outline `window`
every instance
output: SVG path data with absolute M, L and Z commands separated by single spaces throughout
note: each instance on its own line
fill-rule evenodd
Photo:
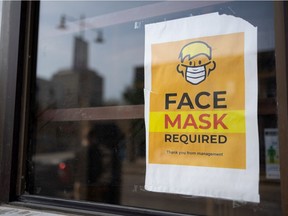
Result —
M 41 199 L 44 205 L 46 200 L 51 205 L 62 205 L 51 201 L 56 198 L 68 204 L 77 201 L 79 210 L 89 202 L 96 211 L 104 204 L 112 204 L 108 209 L 122 208 L 127 212 L 141 209 L 199 215 L 258 215 L 283 214 L 283 192 L 279 183 L 285 184 L 281 171 L 274 171 L 280 167 L 279 157 L 284 147 L 279 152 L 279 144 L 274 144 L 278 149 L 269 150 L 269 142 L 277 142 L 282 129 L 278 127 L 280 119 L 277 104 L 280 100 L 287 101 L 279 95 L 279 81 L 283 75 L 276 68 L 278 57 L 274 55 L 278 39 L 275 23 L 278 8 L 274 8 L 276 4 L 272 2 L 233 2 L 157 1 L 71 1 L 41 1 L 38 9 L 38 3 L 22 3 L 21 15 L 27 22 L 23 22 L 20 29 L 25 38 L 19 45 L 18 52 L 19 57 L 18 68 L 18 81 L 9 87 L 15 91 L 16 104 L 6 102 L 6 107 L 16 107 L 14 119 L 11 123 L 15 131 L 21 131 L 20 136 L 15 138 L 16 132 L 9 134 L 19 148 L 12 150 L 12 158 L 18 158 L 19 151 L 18 171 L 17 189 L 10 189 L 10 193 L 20 196 L 20 200 L 33 203 Z M 215 12 L 241 17 L 258 28 L 258 117 L 260 145 L 260 204 L 255 204 L 200 197 L 148 192 L 144 190 L 146 155 L 143 90 L 144 86 L 144 59 L 145 25 L 158 22 L 211 13 Z M 1 123 L 0 133 L 4 134 L 7 123 Z M 10 110 L 0 111 L 2 118 Z M 39 15 L 32 15 L 31 11 L 39 11 Z M 20 18 L 20 8 L 17 14 Z

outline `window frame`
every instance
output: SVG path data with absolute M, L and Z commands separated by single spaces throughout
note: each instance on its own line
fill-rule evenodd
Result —
M 20 116 L 21 112 L 20 107 L 15 107 L 21 99 L 21 95 L 19 93 L 19 89 L 22 83 L 18 81 L 22 75 L 18 72 L 21 62 L 20 60 L 23 53 L 20 52 L 20 48 L 24 44 L 19 40 L 21 25 L 21 11 L 23 7 L 21 9 L 21 2 L 13 2 L 3 1 L 2 14 L 0 50 L 1 50 L 0 71 L 0 83 L 1 89 L 0 98 L 1 102 L 0 109 L 0 124 L 1 150 L 0 161 L 1 165 L 0 174 L 0 189 L 2 193 L 0 197 L 0 202 L 7 202 L 15 199 L 16 189 L 13 185 L 17 185 L 16 181 L 18 172 L 13 173 L 12 170 L 18 170 L 18 163 L 15 161 L 18 160 L 18 143 L 19 137 L 17 131 L 19 131 L 20 126 L 17 120 Z
M 288 135 L 287 131 L 288 127 L 288 114 L 287 116 L 288 108 L 288 45 L 288 3 L 284 1 L 282 2 L 277 2 L 276 0 L 275 5 L 275 43 L 276 77 L 277 88 L 278 116 L 279 144 L 280 158 L 280 176 L 282 209 L 283 215 L 288 215 L 288 193 L 284 193 L 288 190 L 288 169 L 287 165 L 288 145 Z
M 0 189 L 1 193 L 0 198 L 0 203 L 9 203 L 13 205 L 71 213 L 77 213 L 91 215 L 102 213 L 133 215 L 175 215 L 175 214 L 162 211 L 158 211 L 138 208 L 80 201 L 63 200 L 31 195 L 23 195 L 26 184 L 29 180 L 29 175 L 26 174 L 26 155 L 29 150 L 28 145 L 30 141 L 28 137 L 29 129 L 29 108 L 33 100 L 30 95 L 34 88 L 31 84 L 31 80 L 36 79 L 37 45 L 39 14 L 40 1 L 3 1 L 0 47 L 0 83 L 0 162 Z M 288 169 L 287 165 L 288 145 L 288 114 L 287 116 L 288 105 L 288 3 L 283 1 L 275 1 L 275 37 L 276 41 L 275 50 L 276 57 L 277 100 L 278 104 L 277 108 L 280 150 L 281 196 L 283 215 L 288 215 L 288 193 L 284 192 L 288 190 Z M 131 106 L 138 109 L 137 114 L 137 118 L 144 116 L 144 109 L 141 104 L 140 106 Z M 131 107 L 121 107 L 125 110 L 132 108 Z M 63 119 L 63 114 L 59 116 Z M 88 108 L 86 111 L 91 112 Z M 93 119 L 97 120 L 97 116 Z

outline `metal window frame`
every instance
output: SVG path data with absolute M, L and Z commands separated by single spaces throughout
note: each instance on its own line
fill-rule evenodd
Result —
M 29 116 L 28 108 L 30 104 L 30 96 L 29 92 L 31 88 L 30 82 L 33 78 L 31 71 L 35 71 L 36 67 L 36 59 L 37 55 L 32 55 L 37 52 L 38 17 L 39 11 L 39 1 L 3 1 L 0 45 L 0 102 L 0 166 L 0 201 L 5 203 L 16 200 L 21 193 L 24 187 L 25 181 L 23 174 L 25 171 L 25 157 L 27 149 L 26 145 L 27 143 L 26 137 L 27 133 Z
M 0 192 L 0 202 L 40 209 L 44 209 L 89 215 L 110 214 L 135 215 L 172 215 L 172 213 L 144 209 L 85 202 L 69 201 L 26 195 L 22 195 L 25 184 L 23 180 L 23 175 L 25 172 L 25 157 L 29 140 L 27 139 L 29 120 L 29 114 L 28 110 L 31 99 L 29 93 L 31 89 L 30 80 L 35 79 L 35 74 L 37 50 L 37 39 L 39 14 L 39 1 L 3 1 L 3 9 L 1 29 L 0 48 Z M 276 56 L 278 117 L 278 121 L 280 148 L 280 156 L 282 209 L 283 215 L 288 215 L 288 193 L 284 193 L 288 190 L 288 169 L 287 165 L 288 145 L 288 117 L 287 113 L 288 109 L 288 21 L 288 2 L 275 2 L 275 35 L 276 43 L 275 50 Z
M 15 176 L 17 172 L 13 172 L 17 168 L 17 164 L 18 152 L 17 145 L 19 137 L 17 133 L 19 129 L 19 124 L 18 120 L 20 112 L 19 107 L 16 106 L 21 97 L 17 91 L 21 82 L 17 82 L 21 77 L 20 71 L 17 70 L 21 64 L 19 60 L 21 53 L 19 52 L 21 44 L 19 36 L 20 34 L 21 12 L 21 2 L 15 1 L 3 1 L 0 46 L 0 102 L 0 162 L 1 166 L 0 173 L 0 189 L 1 193 L 0 200 L 2 202 L 7 202 L 13 199 L 13 195 L 15 192 L 13 185 L 16 185 Z
M 288 2 L 284 1 L 285 2 L 275 2 L 275 45 L 276 67 L 277 96 L 278 107 L 278 123 L 280 150 L 280 175 L 281 193 L 282 211 L 283 215 L 288 215 L 288 168 L 287 164 L 288 146 L 288 89 Z

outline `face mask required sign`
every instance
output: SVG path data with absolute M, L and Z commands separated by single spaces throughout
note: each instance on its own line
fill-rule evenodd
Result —
M 210 14 L 145 25 L 145 112 L 147 155 L 147 161 L 145 189 L 149 191 L 183 194 L 255 202 L 259 202 L 258 186 L 259 182 L 259 150 L 257 114 L 257 28 L 241 18 L 215 13 Z

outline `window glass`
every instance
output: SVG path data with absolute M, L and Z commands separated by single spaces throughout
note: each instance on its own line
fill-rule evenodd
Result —
M 0 24 L 2 21 L 2 0 L 0 0 Z M 0 29 L 1 29 L 1 28 L 0 27 Z
M 30 194 L 75 200 L 90 201 L 184 213 L 206 215 L 277 215 L 281 214 L 280 179 L 270 178 L 268 166 L 269 156 L 275 158 L 273 170 L 279 168 L 279 150 L 269 151 L 267 143 L 277 141 L 277 128 L 274 30 L 274 13 L 273 2 L 228 2 L 224 3 L 187 1 L 181 2 L 123 1 L 98 1 L 80 2 L 42 1 L 40 8 L 37 71 L 33 94 L 35 99 L 31 118 L 31 144 L 29 148 L 29 159 L 28 168 L 29 178 L 27 190 Z M 145 150 L 144 99 L 143 93 L 144 83 L 144 28 L 146 24 L 205 14 L 213 12 L 241 17 L 258 28 L 258 61 L 259 107 L 258 115 L 260 144 L 260 194 L 261 202 L 257 204 L 245 203 L 200 197 L 148 192 L 144 190 L 145 166 Z

